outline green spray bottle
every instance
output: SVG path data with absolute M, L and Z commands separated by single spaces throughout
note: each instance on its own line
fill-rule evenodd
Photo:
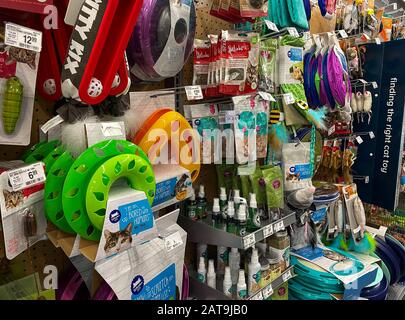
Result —
M 235 215 L 234 202 L 232 201 L 228 201 L 227 212 L 227 219 L 226 223 L 227 227 L 226 226 L 226 231 L 230 233 L 235 234 L 236 230 Z
M 221 213 L 223 221 L 226 221 L 227 219 L 227 199 L 226 188 L 222 187 L 220 189 L 220 193 L 219 202 Z
M 197 199 L 197 214 L 200 219 L 203 219 L 207 217 L 207 201 L 205 197 L 205 192 L 204 185 L 200 185 Z
M 249 211 L 247 225 L 247 229 L 249 232 L 253 232 L 261 228 L 261 222 L 259 213 L 257 207 L 256 194 L 252 193 L 250 195 Z

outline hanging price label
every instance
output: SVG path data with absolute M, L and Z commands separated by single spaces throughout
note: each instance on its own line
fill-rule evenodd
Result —
M 375 135 L 372 130 L 371 132 L 370 130 L 369 135 L 370 139 L 374 139 L 375 137 Z
M 279 30 L 274 22 L 273 22 L 269 20 L 265 20 L 266 25 L 268 29 L 276 32 L 279 32 Z
M 343 39 L 348 38 L 348 36 L 345 30 L 341 29 L 343 30 L 339 30 L 338 32 L 339 34 Z
M 357 135 L 356 140 L 359 145 L 363 143 L 364 142 L 362 138 L 360 137 L 362 136 L 358 136 Z
M 328 130 L 328 136 L 330 136 L 334 133 L 336 128 L 335 129 L 335 125 L 332 125 Z
M 291 270 L 289 270 L 283 274 L 282 277 L 283 282 L 285 282 L 289 280 L 292 276 Z
M 379 44 L 380 46 L 381 42 L 380 38 L 375 38 L 375 42 L 378 46 Z
M 283 95 L 283 98 L 286 105 L 290 105 L 295 103 L 295 99 L 292 93 L 287 93 Z
M 40 184 L 44 183 L 46 179 L 44 168 L 44 163 L 40 162 L 31 165 L 16 169 L 8 171 L 8 175 L 11 186 L 13 191 L 17 191 Z
M 284 221 L 282 220 L 280 221 L 275 223 L 273 227 L 275 233 L 276 232 L 277 232 L 284 229 L 285 227 L 284 225 Z
M 268 225 L 263 228 L 263 232 L 264 238 L 266 238 L 270 236 L 274 233 L 273 230 L 273 225 L 271 224 L 269 225 Z
M 287 30 L 290 35 L 294 37 L 299 37 L 299 34 L 296 28 L 294 27 L 288 27 Z
M 6 23 L 5 30 L 5 41 L 4 39 L 5 44 L 11 46 L 29 50 L 37 52 L 41 52 L 42 46 L 42 33 L 39 31 L 21 26 L 16 24 L 10 23 Z
M 276 102 L 275 98 L 269 93 L 261 91 L 258 92 L 258 93 L 262 98 L 264 100 L 269 101 Z
M 373 88 L 376 89 L 378 88 L 378 85 L 376 81 L 373 81 L 372 84 Z
M 121 123 L 115 122 L 104 122 L 106 123 L 101 123 L 101 129 L 104 136 L 105 137 L 114 137 L 121 136 L 124 134 L 123 129 L 120 124 Z
M 179 232 L 176 232 L 164 238 L 166 248 L 168 252 L 169 252 L 182 245 L 183 243 L 181 236 Z
M 195 100 L 199 100 L 203 99 L 203 95 L 202 91 L 201 86 L 186 86 L 185 88 L 187 99 L 190 101 Z
M 274 292 L 271 284 L 269 284 L 269 285 L 264 288 L 263 288 L 262 292 L 263 294 L 263 298 L 266 299 L 270 297 Z
M 251 297 L 250 300 L 254 300 L 259 301 L 263 300 L 263 294 L 260 290 L 260 292 Z
M 244 237 L 243 238 L 243 248 L 246 249 L 247 249 L 254 246 L 256 242 L 255 237 L 255 236 L 253 233 L 248 235 Z

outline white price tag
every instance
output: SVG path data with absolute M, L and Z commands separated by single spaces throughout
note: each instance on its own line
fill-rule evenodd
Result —
M 248 235 L 244 237 L 243 238 L 243 248 L 246 249 L 247 249 L 254 246 L 256 242 L 254 233 Z
M 46 134 L 50 130 L 63 122 L 64 122 L 63 118 L 58 115 L 51 119 L 43 125 L 41 127 L 41 131 Z
M 367 81 L 363 79 L 359 79 L 359 83 L 360 82 L 363 84 L 367 84 Z
M 258 93 L 262 98 L 264 100 L 269 101 L 276 102 L 275 98 L 269 93 L 261 91 L 258 92 Z
M 292 93 L 287 93 L 283 95 L 283 98 L 286 105 L 290 105 L 295 103 L 295 99 Z
M 187 86 L 185 87 L 187 98 L 190 101 L 195 100 L 199 100 L 203 99 L 203 95 L 202 91 L 201 86 Z
M 348 36 L 345 30 L 341 29 L 343 30 L 339 30 L 338 32 L 339 34 L 343 39 L 348 38 Z
M 368 34 L 364 33 L 363 32 L 363 36 L 364 36 L 366 40 L 370 40 L 370 36 Z
M 263 291 L 263 298 L 266 299 L 270 297 L 273 293 L 274 292 L 271 284 L 269 284 L 269 285 L 264 288 L 263 287 L 262 293 Z
M 284 229 L 285 228 L 284 223 L 284 221 L 282 220 L 278 222 L 276 222 L 273 226 L 274 232 L 277 232 Z
M 373 88 L 376 89 L 378 88 L 378 85 L 376 81 L 373 81 L 372 84 Z
M 8 175 L 11 186 L 13 191 L 17 191 L 40 184 L 45 182 L 46 178 L 44 170 L 44 165 L 42 162 L 38 162 L 31 165 L 16 169 L 8 171 Z
M 233 124 L 235 120 L 235 111 L 226 111 L 225 114 L 224 120 L 224 124 Z
M 291 278 L 292 277 L 291 270 L 290 270 L 286 272 L 282 275 L 282 279 L 284 283 L 285 282 Z
M 396 2 L 391 5 L 393 5 L 393 9 L 394 11 L 397 10 L 398 6 L 397 8 L 397 3 Z
M 335 125 L 332 125 L 328 130 L 328 136 L 331 136 L 335 131 Z
M 380 46 L 381 42 L 380 38 L 375 38 L 375 42 L 378 46 L 379 44 Z
M 269 20 L 265 20 L 266 25 L 268 29 L 276 32 L 279 32 L 279 30 L 274 22 L 273 22 Z
M 5 41 L 4 39 L 5 44 L 11 46 L 29 50 L 37 52 L 41 52 L 42 46 L 42 32 L 12 23 L 6 23 L 5 30 Z
M 370 130 L 369 135 L 370 139 L 374 139 L 375 137 L 375 135 L 372 130 L 371 132 Z
M 360 137 L 362 136 L 358 136 L 357 135 L 356 140 L 358 144 L 362 144 L 364 142 L 362 138 Z
M 166 248 L 168 252 L 169 252 L 182 245 L 183 243 L 181 236 L 179 232 L 176 232 L 164 238 Z
M 123 130 L 120 124 L 121 123 L 115 122 L 103 122 L 105 123 L 101 123 L 101 127 L 104 137 L 114 137 L 124 135 Z
M 287 30 L 290 35 L 295 37 L 299 37 L 299 34 L 296 28 L 294 27 L 288 27 Z
M 273 230 L 273 225 L 271 224 L 269 225 L 268 225 L 263 228 L 263 232 L 264 238 L 266 238 L 270 236 L 274 233 Z
M 260 292 L 252 296 L 250 300 L 254 300 L 258 301 L 261 300 L 259 301 L 263 300 L 263 294 L 260 290 Z

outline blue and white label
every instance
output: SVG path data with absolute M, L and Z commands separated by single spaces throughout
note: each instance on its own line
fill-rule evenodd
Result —
M 303 61 L 303 52 L 302 48 L 291 48 L 288 52 L 288 56 L 292 62 L 293 61 L 299 62 Z
M 147 283 L 144 283 L 144 277 L 141 275 L 137 275 L 133 280 L 131 284 L 131 294 L 132 292 L 131 300 L 176 300 L 176 285 L 175 264 L 172 264 L 167 268 Z
M 176 196 L 176 191 L 175 189 L 177 181 L 177 178 L 171 178 L 173 179 L 166 180 L 156 184 L 156 193 L 153 204 L 152 206 L 156 206 L 161 204 L 172 199 Z
M 114 224 L 119 222 L 121 218 L 121 214 L 119 210 L 114 210 L 110 212 L 109 218 L 110 222 Z
M 297 180 L 311 179 L 311 167 L 309 163 L 307 164 L 301 164 L 293 166 L 292 165 L 289 169 L 291 175 L 292 174 L 297 177 Z
M 147 199 L 142 200 L 124 205 L 118 207 L 121 217 L 120 222 L 120 230 L 124 230 L 131 222 L 133 226 L 131 235 L 136 235 L 149 229 L 153 228 L 154 224 L 154 218 L 152 210 Z

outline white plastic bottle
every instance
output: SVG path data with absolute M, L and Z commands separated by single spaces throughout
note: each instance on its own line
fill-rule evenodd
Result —
M 252 253 L 251 260 L 248 266 L 248 291 L 249 295 L 253 295 L 256 291 L 260 289 L 260 283 L 259 285 L 261 273 L 261 265 L 259 262 L 259 258 L 257 249 L 253 249 Z
M 232 289 L 231 272 L 230 267 L 226 267 L 225 269 L 225 273 L 223 283 L 223 293 L 227 296 L 231 298 L 232 298 Z
M 237 300 L 243 300 L 247 298 L 247 289 L 245 277 L 245 273 L 243 269 L 239 269 L 239 274 L 237 286 Z
M 206 268 L 205 261 L 204 257 L 200 257 L 198 271 L 198 280 L 199 282 L 204 283 L 206 282 Z
M 234 198 L 233 198 L 235 210 L 237 212 L 239 208 L 240 202 L 240 191 L 237 189 L 236 188 L 233 192 Z
M 224 274 L 226 264 L 227 266 L 228 264 L 228 248 L 226 247 L 218 246 L 217 249 L 217 273 L 220 274 Z
M 214 264 L 214 260 L 212 259 L 211 258 L 208 262 L 207 282 L 207 285 L 211 287 L 212 288 L 216 289 L 216 276 Z
M 227 199 L 226 188 L 222 187 L 221 186 L 220 191 L 219 203 L 222 216 L 222 218 L 225 222 L 227 218 L 227 212 L 226 214 L 227 208 Z
M 208 253 L 207 252 L 207 244 L 199 243 L 197 245 L 197 263 L 199 263 L 200 259 L 200 257 L 204 257 L 205 262 L 207 262 Z
M 231 248 L 231 252 L 229 254 L 229 264 L 231 276 L 232 284 L 235 285 L 237 284 L 238 280 L 238 276 L 240 268 L 240 259 L 241 257 L 238 248 Z

